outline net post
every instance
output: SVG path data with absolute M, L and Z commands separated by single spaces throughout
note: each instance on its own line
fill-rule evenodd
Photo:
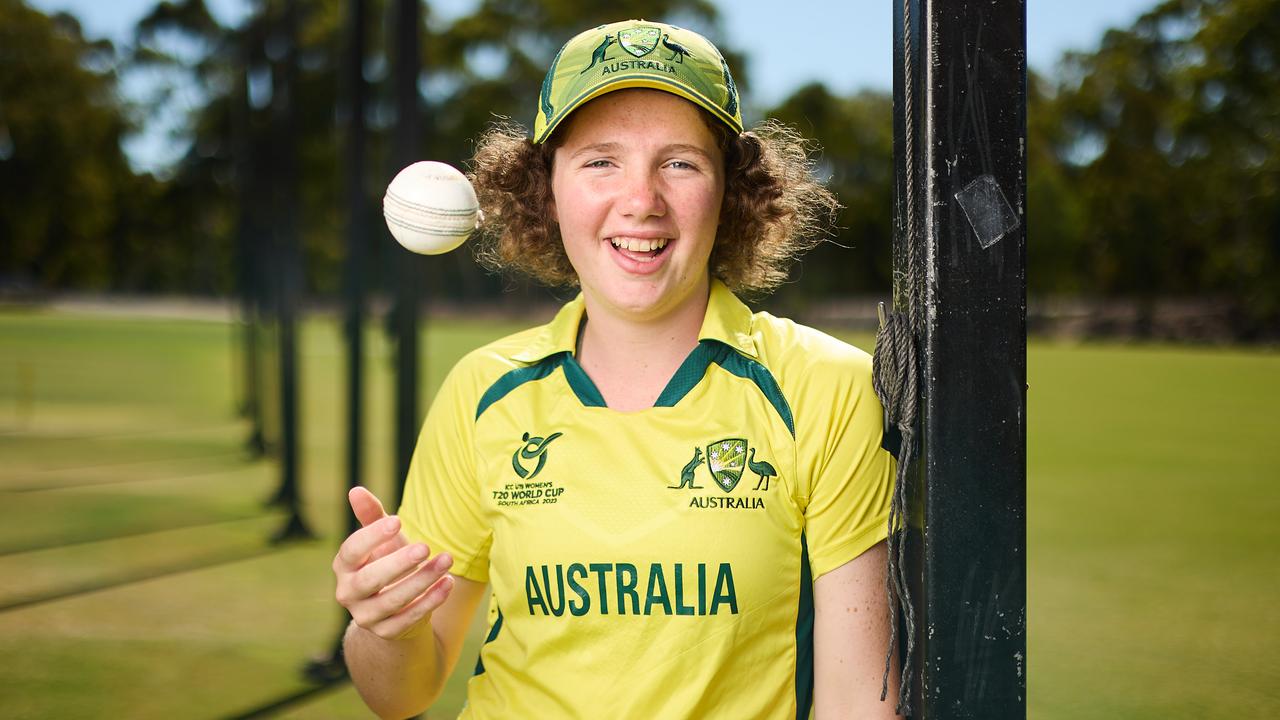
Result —
M 364 79 L 363 66 L 367 43 L 367 0 L 347 0 L 346 56 L 343 68 L 343 116 L 346 127 L 344 153 L 347 257 L 344 269 L 345 310 L 344 332 L 347 342 L 347 384 L 346 471 L 348 492 L 361 484 L 364 454 L 363 431 L 364 403 L 364 329 L 368 256 L 368 227 L 370 210 L 366 184 L 367 128 L 365 117 L 369 83 Z M 345 536 L 359 529 L 360 523 L 351 511 L 344 492 L 338 504 L 345 520 Z
M 895 0 L 895 302 L 911 308 L 911 323 L 920 352 L 920 452 L 909 499 L 908 553 L 917 642 L 913 658 L 912 717 L 1005 719 L 1026 717 L 1026 430 L 1025 214 L 1026 62 L 1025 0 Z M 910 250 L 917 259 L 914 272 L 904 264 Z M 905 220 L 910 212 L 916 216 L 914 231 Z
M 396 245 L 392 248 L 395 297 L 392 324 L 396 345 L 395 459 L 393 492 L 386 497 L 388 508 L 398 507 L 403 494 L 403 487 L 416 443 L 420 420 L 418 409 L 420 364 L 419 336 L 421 292 L 420 286 L 425 275 L 421 258 Z M 397 0 L 394 4 L 394 91 L 397 119 L 393 132 L 392 160 L 395 172 L 418 159 L 421 125 L 418 82 L 421 65 L 420 39 L 421 7 L 420 0 Z
M 300 237 L 300 196 L 298 169 L 298 49 L 298 0 L 286 0 L 278 31 L 285 41 L 286 51 L 277 73 L 281 82 L 273 83 L 273 128 L 276 134 L 276 145 L 280 218 L 276 225 L 277 251 L 280 255 L 277 306 L 280 339 L 279 356 L 281 419 L 281 483 L 271 503 L 282 506 L 288 514 L 284 526 L 271 538 L 275 543 L 315 538 L 302 516 L 299 480 L 299 451 L 297 364 L 297 323 L 304 282 L 303 261 Z
M 344 266 L 344 331 L 347 359 L 346 487 L 337 503 L 345 530 L 337 533 L 339 544 L 362 526 L 347 501 L 347 492 L 362 484 L 364 449 L 363 434 L 364 400 L 364 338 L 369 208 L 366 183 L 367 131 L 365 116 L 369 88 L 363 72 L 367 43 L 367 0 L 346 0 L 347 21 L 341 67 L 340 117 L 346 131 L 343 152 L 345 206 L 347 214 L 345 231 L 347 254 Z M 317 684 L 332 684 L 347 677 L 342 641 L 352 616 L 340 605 L 338 628 L 327 653 L 306 663 L 303 669 L 304 677 Z
M 254 111 L 249 98 L 249 74 L 262 48 L 253 33 L 246 32 L 235 44 L 234 71 L 234 88 L 230 98 L 231 108 L 230 114 L 237 204 L 236 221 L 236 251 L 237 285 L 241 300 L 240 323 L 241 368 L 243 376 L 240 415 L 249 420 L 250 428 L 244 446 L 250 458 L 259 459 L 267 454 L 264 420 L 262 337 L 265 333 L 263 319 L 266 313 L 267 295 L 263 278 L 263 213 L 259 199 L 264 191 L 257 179 L 260 172 L 261 139 L 255 130 Z

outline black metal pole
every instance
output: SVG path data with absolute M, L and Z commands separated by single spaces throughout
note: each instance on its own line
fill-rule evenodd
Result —
M 258 189 L 255 185 L 255 158 L 251 109 L 248 90 L 248 76 L 252 61 L 251 40 L 247 37 L 240 40 L 235 49 L 237 54 L 236 85 L 231 101 L 231 117 L 238 211 L 236 232 L 238 280 L 241 294 L 241 310 L 243 393 L 240 415 L 250 420 L 250 433 L 245 445 L 252 457 L 261 458 L 266 453 L 261 392 L 259 335 L 263 301 L 260 285 L 261 275 L 257 237 L 260 227 L 255 205 Z
M 274 538 L 276 542 L 314 537 L 302 518 L 299 482 L 297 363 L 296 327 L 298 306 L 303 289 L 303 261 L 300 247 L 298 148 L 298 0 L 286 0 L 280 26 L 277 31 L 285 49 L 284 55 L 273 91 L 276 126 L 277 180 L 279 215 L 276 225 L 279 239 L 280 262 L 275 270 L 280 279 L 281 290 L 278 305 L 279 315 L 282 443 L 281 452 L 281 484 L 274 502 L 283 505 L 289 514 L 286 523 Z
M 895 242 L 895 301 L 916 306 L 913 321 L 921 353 L 920 460 L 911 500 L 909 544 L 917 636 L 912 716 L 929 720 L 956 718 L 1008 719 L 1026 716 L 1026 566 L 1025 105 L 1025 0 L 897 0 L 895 10 L 895 148 L 897 171 Z M 904 267 L 907 243 L 916 243 L 917 268 Z
M 367 87 L 363 74 L 363 66 L 366 49 L 366 0 L 349 0 L 347 54 L 344 70 L 346 135 L 345 154 L 347 222 L 346 305 L 345 331 L 347 336 L 348 362 L 347 484 L 349 489 L 361 485 L 363 454 L 362 430 L 363 424 L 363 340 L 369 206 L 366 190 L 366 126 L 365 119 Z M 348 534 L 360 528 L 360 523 L 343 500 L 340 504 L 347 522 Z
M 368 209 L 365 180 L 366 142 L 365 113 L 367 86 L 362 72 L 366 50 L 366 0 L 347 0 L 348 17 L 345 59 L 342 64 L 342 117 L 345 121 L 345 188 L 347 212 L 347 261 L 345 267 L 346 308 L 344 326 L 347 342 L 348 365 L 347 402 L 347 490 L 361 484 L 363 452 L 363 338 Z M 305 665 L 304 674 L 315 682 L 332 683 L 346 675 L 342 643 L 345 629 L 351 618 L 346 609 L 340 609 L 340 624 L 328 656 Z M 361 526 L 343 495 L 338 505 L 345 520 L 346 532 L 339 535 L 343 539 Z
M 396 394 L 395 495 L 388 498 L 390 507 L 398 506 L 418 433 L 419 343 L 418 336 L 421 295 L 420 285 L 424 276 L 420 258 L 397 246 L 393 249 L 396 296 L 393 319 L 396 340 L 397 374 Z M 419 0 L 395 0 L 394 92 L 397 117 L 393 139 L 392 160 L 395 172 L 418 159 L 420 127 L 418 78 L 420 70 L 420 41 L 421 12 Z

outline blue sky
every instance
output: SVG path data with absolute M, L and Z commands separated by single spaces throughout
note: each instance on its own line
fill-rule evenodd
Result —
M 747 98 L 757 106 L 769 106 L 783 99 L 793 88 L 818 79 L 840 94 L 868 87 L 884 89 L 891 87 L 892 0 L 785 0 L 786 12 L 780 12 L 778 0 L 713 0 L 721 9 L 725 36 L 749 55 L 749 86 L 742 88 Z M 1028 0 L 1027 36 L 1029 65 L 1047 73 L 1065 50 L 1094 48 L 1107 28 L 1127 26 L 1157 0 Z M 157 2 L 151 0 L 27 0 L 32 5 L 46 11 L 65 10 L 79 17 L 88 34 L 126 42 L 134 23 Z M 127 148 L 136 166 L 152 169 L 162 165 L 178 152 L 163 130 L 154 129 L 131 142 Z M 250 0 L 208 0 L 213 13 L 224 23 L 234 23 L 248 10 Z M 473 5 L 475 0 L 438 0 L 429 3 L 436 15 L 447 19 Z M 179 122 L 182 108 L 178 107 L 169 122 Z

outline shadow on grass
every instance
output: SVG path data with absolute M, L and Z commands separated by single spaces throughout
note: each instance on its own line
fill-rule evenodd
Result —
M 85 488 L 93 488 L 152 482 L 165 482 L 195 480 L 228 473 L 228 467 L 219 466 L 192 472 L 178 474 L 168 473 L 163 475 L 146 477 L 133 477 L 129 476 L 53 483 L 43 482 L 33 484 L 4 487 L 4 492 L 25 493 L 52 492 Z M 197 458 L 197 460 L 218 460 L 230 457 L 242 458 L 244 454 L 223 454 L 205 458 Z M 98 470 L 112 466 L 87 466 L 87 469 Z M 153 464 L 157 461 L 147 461 Z M 166 459 L 162 462 L 170 462 Z
M 308 702 L 324 694 L 338 689 L 346 685 L 349 680 L 348 676 L 344 672 L 342 675 L 325 681 L 320 684 L 310 686 L 241 713 L 227 716 L 228 720 L 246 720 L 269 717 L 295 706 Z
M 170 532 L 178 530 L 205 528 L 268 518 L 278 513 L 263 513 L 201 523 L 176 524 L 165 526 L 151 527 L 135 531 L 101 535 L 89 535 L 61 540 L 57 542 L 0 548 L 0 557 L 69 547 L 73 546 Z M 0 610 L 4 609 L 4 605 L 0 605 Z
M 233 553 L 221 554 L 163 566 L 150 568 L 104 580 L 74 585 L 53 591 L 15 599 L 0 601 L 0 613 L 6 612 L 139 582 L 192 571 L 201 570 L 257 558 L 271 554 L 287 547 L 276 544 L 265 544 Z

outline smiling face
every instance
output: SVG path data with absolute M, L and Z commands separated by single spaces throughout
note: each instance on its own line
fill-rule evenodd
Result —
M 565 251 L 576 272 L 584 294 L 588 314 L 605 312 L 630 321 L 655 322 L 706 303 L 709 283 L 708 261 L 716 236 L 724 187 L 724 158 L 715 137 L 694 105 L 665 91 L 626 88 L 592 100 L 574 112 L 563 129 L 563 143 L 555 150 L 552 174 L 553 216 L 559 225 Z

